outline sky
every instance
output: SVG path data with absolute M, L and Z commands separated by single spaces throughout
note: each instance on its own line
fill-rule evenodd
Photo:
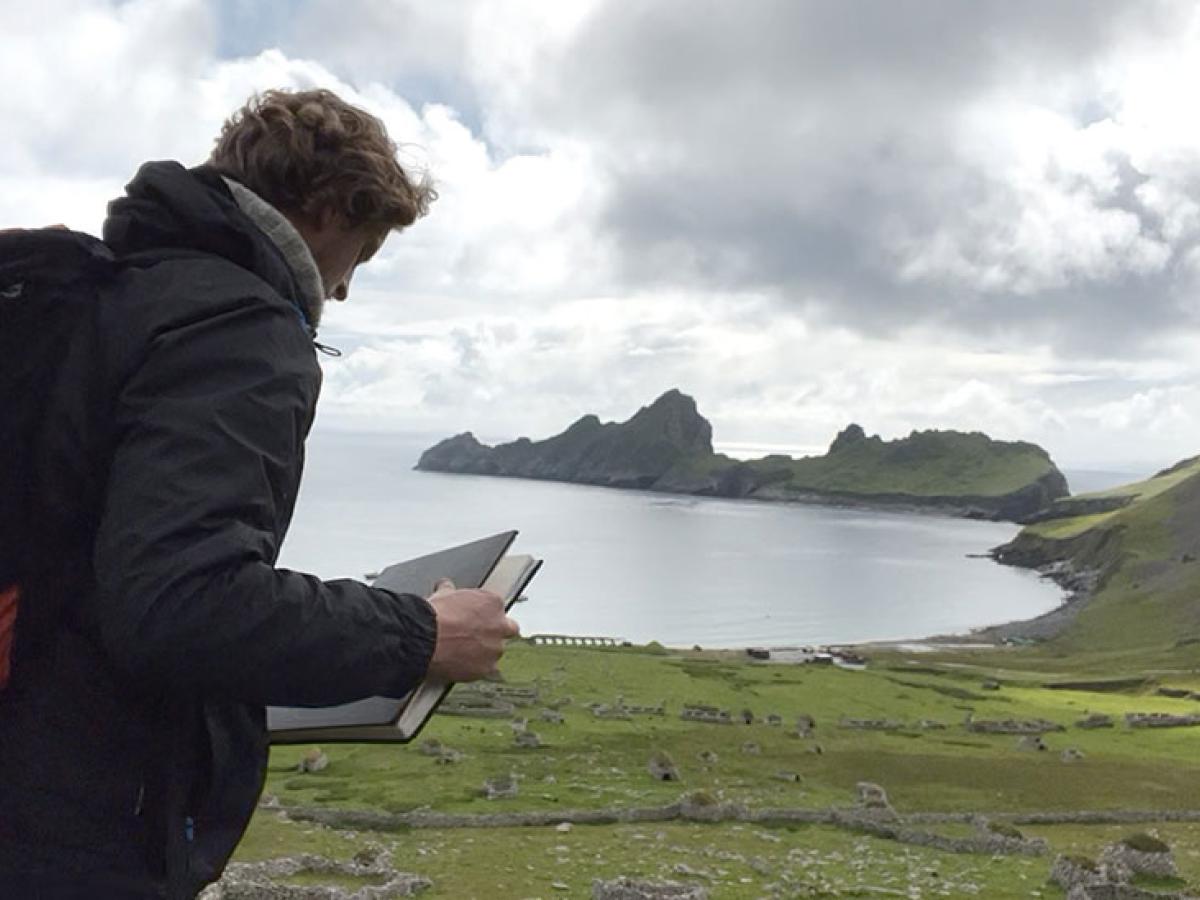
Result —
M 694 396 L 719 445 L 736 453 L 819 453 L 850 421 L 890 439 L 925 428 L 970 430 L 1042 444 L 1061 467 L 1143 472 L 1200 453 L 1200 104 L 1200 8 L 1195 3 L 1111 0 L 744 0 L 276 0 L 0 0 L 0 227 L 62 223 L 96 233 L 110 201 L 146 159 L 203 162 L 224 119 L 259 89 L 327 87 L 384 119 L 406 165 L 433 176 L 441 195 L 427 217 L 397 236 L 356 277 L 350 300 L 327 309 L 321 339 L 344 353 L 327 359 L 318 428 L 446 435 L 469 429 L 486 441 L 549 436 L 587 412 L 621 421 L 671 387 Z

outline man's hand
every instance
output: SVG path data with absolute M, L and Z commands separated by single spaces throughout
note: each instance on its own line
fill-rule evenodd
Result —
M 456 589 L 448 579 L 442 579 L 429 600 L 435 611 L 437 622 L 437 642 L 428 670 L 429 675 L 457 682 L 477 680 L 492 673 L 504 651 L 505 640 L 519 636 L 519 625 L 506 615 L 502 599 L 497 595 L 487 591 L 471 589 Z

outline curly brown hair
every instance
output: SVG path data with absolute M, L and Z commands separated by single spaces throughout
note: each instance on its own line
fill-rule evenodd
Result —
M 241 183 L 289 216 L 317 217 L 329 211 L 341 216 L 350 226 L 375 225 L 391 230 L 401 230 L 425 214 L 437 195 L 426 173 L 414 179 L 396 159 L 397 149 L 379 118 L 349 104 L 327 89 L 301 91 L 271 90 L 255 95 L 225 122 L 208 163 L 218 171 Z

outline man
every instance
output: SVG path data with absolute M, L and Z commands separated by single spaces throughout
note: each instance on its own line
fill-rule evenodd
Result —
M 395 147 L 378 120 L 326 91 L 270 92 L 256 98 L 226 123 L 208 165 L 189 170 L 172 163 L 147 163 L 110 209 L 103 236 L 126 265 L 67 354 L 61 388 L 46 399 L 47 428 L 37 449 L 42 490 L 57 491 L 56 508 L 69 522 L 29 592 L 66 599 L 66 612 L 46 647 L 21 666 L 0 698 L 0 897 L 191 897 L 220 874 L 249 821 L 262 787 L 267 757 L 264 705 L 327 705 L 373 695 L 403 695 L 428 672 L 462 682 L 490 673 L 516 627 L 496 596 L 475 590 L 443 590 L 430 600 L 274 568 L 294 506 L 320 382 L 313 341 L 325 298 L 345 299 L 356 267 L 372 258 L 390 232 L 404 229 L 424 213 L 435 194 L 398 165 Z

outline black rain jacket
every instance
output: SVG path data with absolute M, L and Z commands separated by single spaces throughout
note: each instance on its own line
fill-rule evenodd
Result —
M 424 674 L 435 645 L 436 623 L 429 603 L 348 580 L 328 581 L 274 567 L 294 507 L 321 377 L 293 274 L 277 247 L 240 211 L 220 177 L 211 169 L 150 162 L 111 206 L 103 235 L 117 255 L 137 254 L 67 352 L 62 388 L 46 399 L 50 426 L 38 450 L 39 482 L 56 490 L 73 527 L 47 538 L 57 570 L 25 593 L 67 591 L 70 613 L 48 648 L 20 666 L 0 700 L 0 896 L 191 897 L 220 874 L 249 821 L 263 785 L 268 751 L 264 705 L 329 705 L 372 695 L 403 696 Z

